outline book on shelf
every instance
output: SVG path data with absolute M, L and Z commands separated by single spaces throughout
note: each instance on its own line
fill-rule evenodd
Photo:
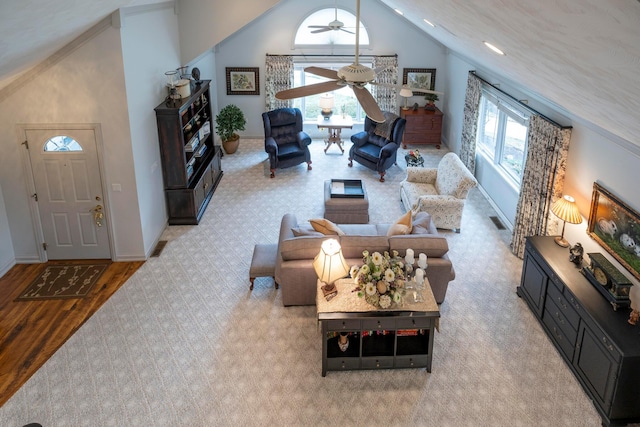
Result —
M 206 152 L 207 148 L 208 148 L 206 144 L 202 144 L 199 149 L 195 152 L 194 157 L 199 158 Z
M 198 146 L 200 142 L 199 135 L 194 135 L 191 139 L 185 146 L 185 151 L 188 152 L 193 152 Z

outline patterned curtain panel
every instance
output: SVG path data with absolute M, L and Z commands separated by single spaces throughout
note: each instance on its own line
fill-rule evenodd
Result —
M 376 80 L 377 82 L 396 86 L 398 82 L 398 64 L 397 55 L 391 56 L 373 56 L 373 69 L 387 67 L 378 74 Z M 387 87 L 376 85 L 369 85 L 371 92 L 382 111 L 397 112 L 397 91 L 395 87 Z
M 280 100 L 276 99 L 275 94 L 282 90 L 293 88 L 294 80 L 294 67 L 293 56 L 285 55 L 267 55 L 265 65 L 265 82 L 266 104 L 266 111 L 270 111 L 277 108 L 287 108 L 293 105 L 292 100 Z
M 531 115 L 529 124 L 528 145 L 527 157 L 524 168 L 511 245 L 512 253 L 523 259 L 526 236 L 545 235 L 555 231 L 556 222 L 555 217 L 550 211 L 551 204 L 562 196 L 567 157 L 571 135 L 571 128 L 561 128 L 538 115 Z
M 473 174 L 475 174 L 476 138 L 482 83 L 480 79 L 471 71 L 469 73 L 465 99 L 463 125 L 462 129 L 460 153 L 459 156 L 462 161 Z

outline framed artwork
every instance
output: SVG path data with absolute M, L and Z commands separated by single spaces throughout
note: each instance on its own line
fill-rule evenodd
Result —
M 430 90 L 435 90 L 435 85 L 436 69 L 418 68 L 403 68 L 403 85 L 407 85 L 412 88 L 418 88 Z M 417 96 L 424 95 L 423 93 L 414 91 L 412 95 Z
M 640 215 L 610 192 L 597 183 L 594 183 L 588 224 L 587 233 L 628 270 L 635 278 L 640 280 Z
M 227 95 L 259 95 L 259 67 L 246 67 L 242 68 L 236 67 L 226 67 L 226 73 Z

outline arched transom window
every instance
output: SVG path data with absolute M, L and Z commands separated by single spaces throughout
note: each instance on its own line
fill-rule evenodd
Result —
M 309 15 L 299 26 L 295 36 L 294 43 L 296 46 L 325 45 L 355 45 L 356 16 L 350 12 L 339 8 L 328 8 L 316 11 Z M 337 20 L 342 22 L 344 25 L 341 30 L 329 30 L 313 33 L 312 31 L 322 30 L 322 28 L 310 28 L 310 26 L 327 26 L 336 20 L 336 12 L 337 14 Z M 360 46 L 365 46 L 369 44 L 369 38 L 367 32 L 361 22 L 359 32 L 359 42 Z
M 83 151 L 82 147 L 76 140 L 69 136 L 59 135 L 60 136 L 55 136 L 46 141 L 44 145 L 44 152 L 60 152 L 79 151 Z

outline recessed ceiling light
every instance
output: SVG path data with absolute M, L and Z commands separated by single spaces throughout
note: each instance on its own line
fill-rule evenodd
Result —
M 505 53 L 501 50 L 495 46 L 488 42 L 484 41 L 483 43 L 489 48 L 493 51 L 501 55 L 505 55 Z
M 423 18 L 423 21 L 432 27 L 434 27 L 435 29 L 435 24 L 434 24 L 428 20 Z
M 395 12 L 402 16 L 404 15 L 403 12 L 396 8 L 397 9 L 394 9 Z

